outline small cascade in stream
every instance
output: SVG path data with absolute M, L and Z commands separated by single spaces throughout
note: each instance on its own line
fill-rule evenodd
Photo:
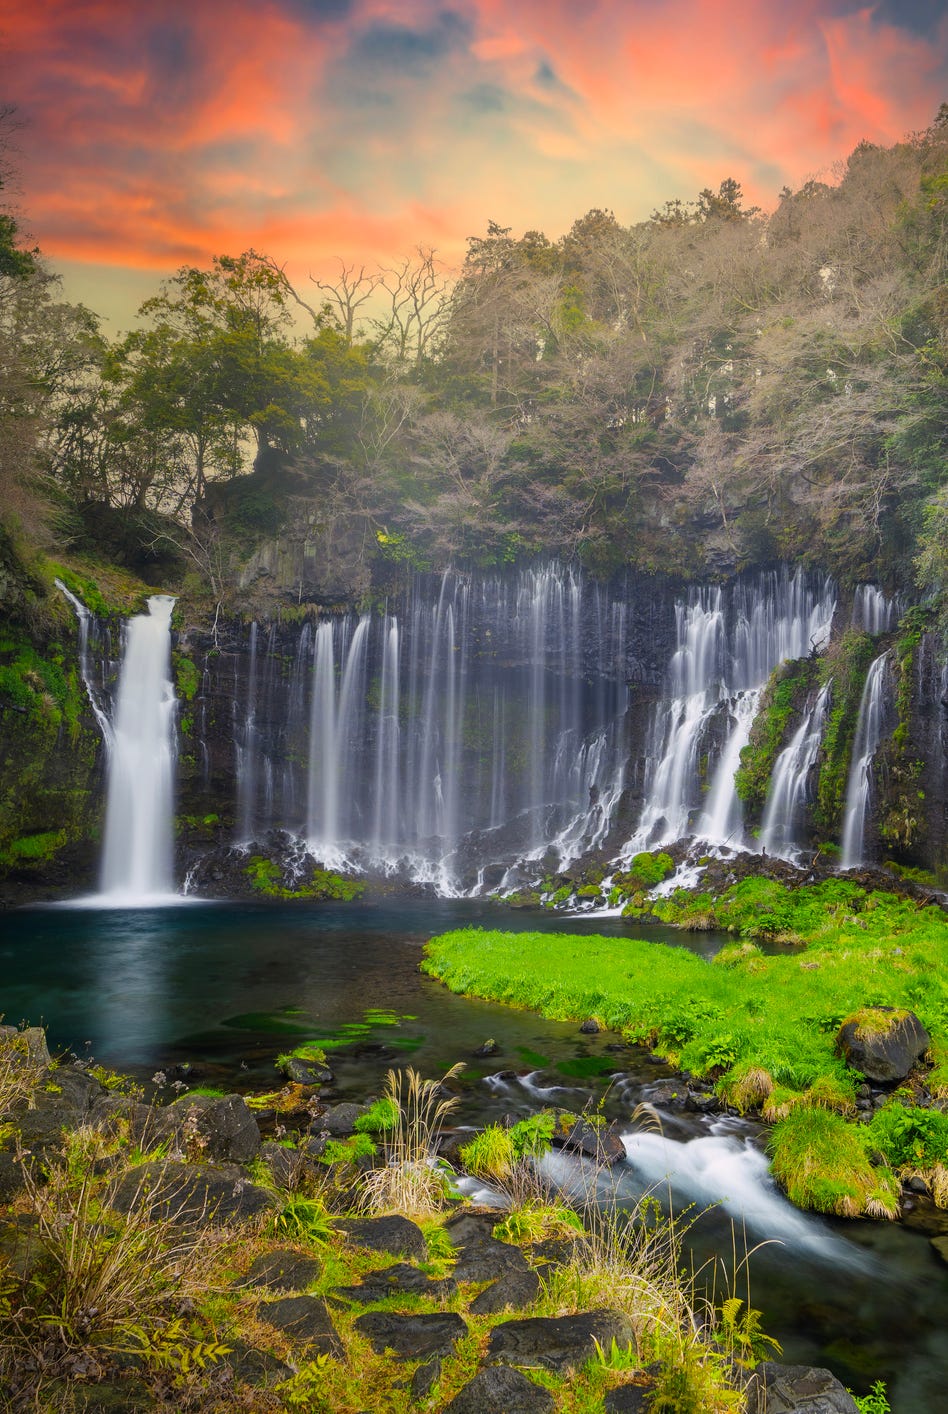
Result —
M 873 661 L 868 672 L 861 697 L 847 788 L 840 862 L 840 869 L 853 869 L 864 863 L 864 848 L 865 826 L 871 795 L 871 766 L 883 732 L 885 712 L 885 683 L 888 654 L 882 654 Z
M 148 600 L 148 614 L 132 617 L 127 626 L 125 647 L 117 689 L 108 772 L 105 836 L 101 884 L 103 901 L 132 906 L 167 900 L 172 894 L 172 817 L 175 697 L 170 675 L 170 619 L 175 600 L 169 596 L 154 596 Z
M 798 850 L 798 832 L 808 794 L 811 773 L 816 761 L 822 738 L 832 683 L 827 683 L 820 691 L 812 705 L 808 707 L 799 726 L 787 746 L 779 753 L 773 769 L 762 822 L 760 842 L 763 851 L 792 861 Z
M 780 661 L 805 657 L 828 642 L 836 602 L 835 589 L 829 579 L 813 585 L 800 570 L 792 575 L 778 571 L 737 583 L 727 594 L 719 588 L 696 590 L 677 606 L 677 647 L 668 669 L 668 696 L 657 708 L 652 721 L 649 757 L 655 762 L 638 827 L 623 852 L 624 856 L 693 834 L 714 844 L 744 845 L 741 810 L 733 779 L 767 678 Z M 699 814 L 702 757 L 706 759 L 706 804 Z

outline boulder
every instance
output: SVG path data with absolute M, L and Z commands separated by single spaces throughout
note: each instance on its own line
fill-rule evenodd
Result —
M 299 1295 L 262 1303 L 257 1309 L 257 1317 L 294 1340 L 304 1344 L 317 1354 L 340 1356 L 343 1352 L 343 1347 L 330 1318 L 325 1302 L 316 1296 Z
M 620 1127 L 615 1123 L 599 1126 L 582 1117 L 578 1117 L 567 1129 L 558 1128 L 554 1133 L 552 1141 L 554 1147 L 561 1148 L 569 1152 L 578 1153 L 602 1165 L 610 1167 L 626 1159 L 626 1150 L 621 1138 Z
M 397 1264 L 378 1271 L 367 1273 L 358 1285 L 333 1287 L 333 1294 L 352 1301 L 368 1304 L 399 1295 L 423 1296 L 439 1300 L 447 1299 L 457 1288 L 457 1282 L 451 1278 L 431 1279 L 417 1267 L 404 1263 Z
M 826 1369 L 806 1366 L 790 1366 L 767 1361 L 758 1365 L 747 1387 L 747 1414 L 858 1414 L 858 1407 L 854 1399 L 839 1381 Z
M 243 1277 L 237 1278 L 232 1285 L 236 1287 L 264 1287 L 275 1290 L 292 1291 L 302 1291 L 320 1276 L 322 1264 L 314 1258 L 306 1257 L 295 1251 L 278 1249 L 264 1254 L 256 1259 Z
M 369 1107 L 351 1102 L 343 1102 L 332 1107 L 317 1116 L 310 1127 L 310 1133 L 316 1135 L 327 1133 L 336 1137 L 347 1137 L 355 1132 L 355 1121 L 368 1112 Z
M 260 1148 L 261 1138 L 257 1123 L 244 1098 L 236 1094 L 217 1096 L 186 1094 L 170 1105 L 154 1111 L 155 1135 L 171 1137 L 180 1148 L 195 1146 L 203 1159 L 245 1163 L 256 1157 Z
M 478 1238 L 465 1243 L 454 1269 L 455 1279 L 462 1281 L 483 1282 L 514 1273 L 523 1273 L 531 1270 L 525 1256 L 519 1248 L 492 1238 Z
M 550 1318 L 538 1317 L 512 1320 L 496 1326 L 490 1334 L 487 1358 L 493 1362 L 519 1366 L 545 1367 L 560 1373 L 571 1367 L 576 1368 L 597 1355 L 597 1346 L 608 1352 L 614 1340 L 619 1349 L 634 1345 L 634 1332 L 628 1317 L 620 1311 L 602 1309 L 571 1316 Z
M 877 1083 L 893 1083 L 905 1079 L 914 1065 L 930 1046 L 931 1040 L 924 1026 L 914 1013 L 889 1007 L 866 1007 L 844 1022 L 837 1033 L 837 1049 L 851 1067 Z
M 516 1370 L 500 1366 L 482 1369 L 465 1385 L 445 1408 L 445 1414 L 545 1414 L 554 1407 L 554 1400 L 550 1393 Z
M 397 1358 L 404 1360 L 426 1360 L 451 1354 L 458 1342 L 468 1334 L 468 1328 L 463 1319 L 455 1313 L 438 1313 L 415 1315 L 403 1315 L 387 1311 L 377 1311 L 360 1316 L 355 1322 L 355 1328 L 368 1339 L 374 1350 L 380 1354 L 390 1349 Z
M 135 1167 L 123 1176 L 112 1191 L 111 1204 L 119 1212 L 147 1212 L 151 1217 L 171 1220 L 182 1225 L 209 1223 L 222 1226 L 232 1222 L 241 1222 L 279 1208 L 281 1203 L 272 1193 L 250 1182 L 244 1170 L 233 1164 L 202 1165 L 170 1160 L 155 1160 Z
M 415 1223 L 399 1215 L 372 1218 L 344 1218 L 336 1222 L 336 1226 L 347 1234 L 354 1244 L 371 1250 L 423 1260 L 427 1255 L 427 1245 L 422 1231 Z
M 335 1077 L 333 1073 L 327 1064 L 291 1056 L 284 1061 L 281 1068 L 284 1075 L 290 1081 L 306 1086 L 314 1086 L 332 1083 Z
M 510 1272 L 492 1283 L 470 1304 L 470 1312 L 475 1315 L 497 1314 L 508 1308 L 521 1309 L 531 1304 L 537 1299 L 540 1289 L 540 1280 L 536 1271 L 528 1268 L 527 1270 Z
M 623 1384 L 609 1391 L 604 1398 L 604 1414 L 646 1414 L 654 1396 L 654 1389 L 651 1385 L 631 1384 Z

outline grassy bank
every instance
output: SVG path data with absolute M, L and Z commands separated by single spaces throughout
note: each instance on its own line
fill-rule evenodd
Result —
M 740 1110 L 757 1110 L 776 1125 L 771 1140 L 775 1170 L 792 1198 L 802 1206 L 845 1214 L 895 1215 L 900 1173 L 924 1173 L 942 1202 L 948 1155 L 948 1127 L 939 1108 L 948 1093 L 948 986 L 943 969 L 948 952 L 948 920 L 942 910 L 836 880 L 794 891 L 767 880 L 749 879 L 714 898 L 672 897 L 668 921 L 684 921 L 694 906 L 737 935 L 711 962 L 678 948 L 632 939 L 460 930 L 431 940 L 423 967 L 452 990 L 529 1008 L 555 1019 L 595 1017 L 604 1025 L 651 1046 L 683 1069 L 715 1078 L 721 1098 Z M 843 1022 L 866 1007 L 891 1006 L 916 1012 L 932 1036 L 932 1068 L 915 1088 L 902 1087 L 869 1124 L 855 1123 L 857 1087 L 862 1080 L 836 1052 L 836 1036 Z M 765 956 L 754 937 L 792 939 L 792 952 Z

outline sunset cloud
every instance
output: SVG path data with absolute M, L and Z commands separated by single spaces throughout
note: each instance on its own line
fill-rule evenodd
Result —
M 450 262 L 462 258 L 466 236 L 484 231 L 488 219 L 558 235 L 591 205 L 608 206 L 626 223 L 645 218 L 653 207 L 734 175 L 758 204 L 772 207 L 780 188 L 826 172 L 861 139 L 888 144 L 931 121 L 948 89 L 948 26 L 944 6 L 920 0 L 871 6 L 812 0 L 788 8 L 777 0 L 599 0 L 580 11 L 568 0 L 275 0 L 264 3 L 170 0 L 158 11 L 113 0 L 13 0 L 0 24 L 0 99 L 16 104 L 20 119 L 20 184 L 25 222 L 48 256 L 69 269 L 163 272 L 252 246 L 287 261 L 295 275 L 330 270 L 336 257 L 386 261 L 421 244 L 435 245 Z

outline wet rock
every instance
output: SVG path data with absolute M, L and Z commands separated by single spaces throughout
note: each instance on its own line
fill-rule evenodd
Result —
M 476 1297 L 469 1307 L 471 1313 L 475 1315 L 497 1314 L 508 1308 L 521 1309 L 533 1303 L 538 1297 L 540 1290 L 540 1281 L 536 1270 L 528 1269 L 521 1271 L 513 1271 L 495 1281 Z
M 119 1212 L 148 1212 L 153 1217 L 170 1219 L 182 1225 L 207 1222 L 217 1225 L 246 1220 L 280 1208 L 279 1200 L 268 1191 L 250 1182 L 244 1170 L 235 1165 L 199 1165 L 170 1160 L 159 1160 L 145 1163 L 131 1170 L 118 1182 L 111 1196 L 112 1206 Z
M 361 1283 L 349 1286 L 340 1286 L 333 1288 L 333 1293 L 346 1299 L 367 1304 L 399 1295 L 418 1295 L 440 1300 L 448 1298 L 457 1288 L 457 1282 L 451 1278 L 431 1279 L 417 1267 L 402 1262 L 382 1270 L 366 1274 Z
M 557 1128 L 552 1139 L 553 1146 L 590 1158 L 599 1164 L 611 1167 L 627 1158 L 618 1124 L 596 1125 L 582 1117 L 577 1117 L 568 1129 Z M 568 1117 L 562 1116 L 561 1122 Z
M 580 1025 L 579 1030 L 581 1034 L 599 1034 L 601 1029 L 598 1021 L 594 1018 L 587 1018 Z
M 425 1360 L 438 1356 L 448 1356 L 467 1334 L 467 1325 L 460 1316 L 454 1313 L 439 1313 L 416 1315 L 402 1315 L 392 1312 L 368 1312 L 355 1320 L 355 1328 L 368 1339 L 377 1354 L 391 1349 L 397 1358 L 405 1360 Z
M 548 1391 L 535 1384 L 517 1370 L 501 1366 L 482 1369 L 455 1397 L 445 1408 L 445 1414 L 545 1414 L 554 1407 L 554 1400 Z
M 722 1108 L 717 1096 L 710 1092 L 689 1091 L 685 1103 L 685 1107 L 689 1112 L 704 1113 L 716 1113 Z
M 169 1137 L 182 1149 L 196 1147 L 204 1159 L 246 1163 L 256 1157 L 261 1143 L 259 1127 L 244 1098 L 236 1094 L 224 1096 L 210 1096 L 186 1094 L 169 1106 L 153 1110 L 154 1135 L 158 1138 Z
M 368 1112 L 368 1106 L 349 1102 L 343 1102 L 330 1108 L 321 1114 L 313 1121 L 309 1132 L 315 1135 L 327 1133 L 335 1137 L 347 1137 L 354 1133 L 355 1121 Z
M 747 1386 L 747 1414 L 858 1414 L 858 1406 L 842 1384 L 827 1370 L 815 1367 L 782 1365 L 775 1362 L 761 1362 Z
M 333 1325 L 324 1301 L 317 1297 L 308 1295 L 300 1295 L 262 1303 L 257 1310 L 257 1317 L 294 1340 L 304 1344 L 316 1353 L 337 1356 L 343 1354 L 343 1346 Z
M 454 1269 L 454 1277 L 460 1281 L 483 1282 L 513 1273 L 521 1273 L 531 1270 L 525 1257 L 519 1248 L 492 1238 L 478 1238 L 465 1243 Z
M 418 1259 L 427 1257 L 427 1246 L 421 1229 L 408 1219 L 398 1215 L 373 1218 L 346 1218 L 339 1221 L 336 1225 L 349 1236 L 350 1240 L 356 1245 L 376 1251 Z
M 306 1086 L 313 1086 L 332 1083 L 335 1078 L 334 1073 L 326 1064 L 307 1060 L 297 1057 L 289 1057 L 283 1064 L 281 1068 L 284 1075 L 290 1081 Z
M 850 1066 L 864 1074 L 869 1080 L 888 1084 L 904 1079 L 916 1062 L 930 1046 L 930 1036 L 918 1018 L 913 1012 L 902 1012 L 890 1007 L 867 1007 L 841 1026 L 837 1035 L 837 1048 Z
M 301 1291 L 318 1278 L 323 1266 L 318 1260 L 304 1256 L 294 1250 L 276 1250 L 262 1255 L 255 1260 L 245 1275 L 232 1283 L 236 1287 L 265 1287 L 276 1290 Z
M 500 1048 L 494 1039 L 491 1038 L 487 1040 L 473 1052 L 474 1057 L 483 1058 L 493 1056 L 499 1053 Z
M 620 1349 L 634 1343 L 634 1332 L 629 1318 L 619 1311 L 601 1309 L 572 1316 L 551 1318 L 539 1317 L 514 1320 L 497 1325 L 491 1333 L 487 1357 L 494 1362 L 518 1366 L 546 1367 L 558 1372 L 577 1367 L 596 1355 L 597 1345 L 608 1352 L 614 1340 Z

